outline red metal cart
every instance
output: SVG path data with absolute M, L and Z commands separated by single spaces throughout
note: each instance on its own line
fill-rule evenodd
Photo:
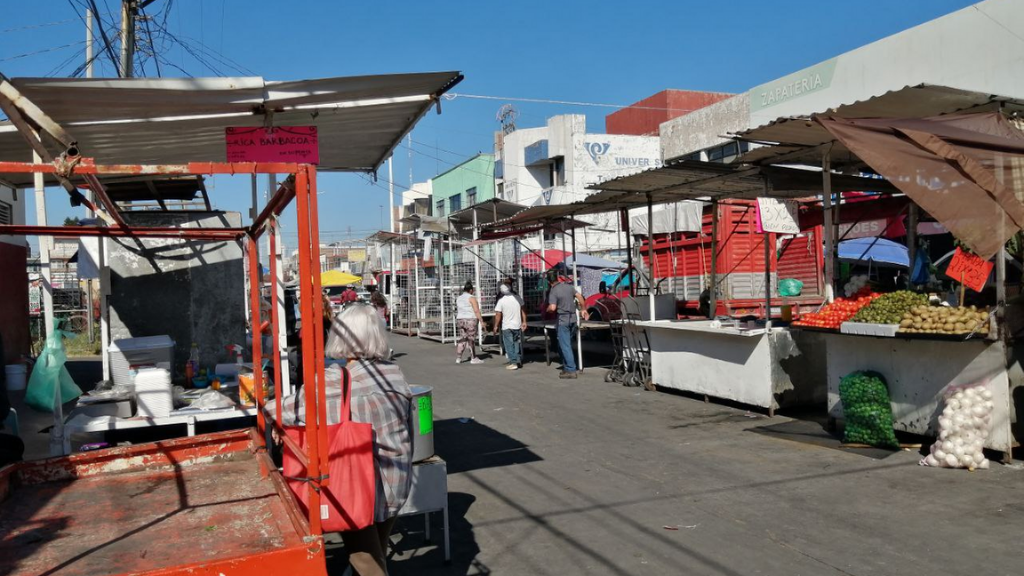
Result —
M 308 512 L 298 503 L 266 452 L 267 425 L 261 371 L 254 372 L 258 411 L 255 429 L 212 434 L 13 465 L 0 471 L 0 573 L 11 575 L 256 575 L 261 574 L 326 575 L 318 489 L 327 477 L 325 406 L 316 400 L 325 394 L 316 181 L 314 166 L 283 163 L 193 163 L 181 165 L 97 165 L 71 148 L 50 163 L 0 162 L 0 173 L 45 173 L 65 181 L 84 180 L 115 223 L 109 227 L 58 227 L 2 225 L 0 234 L 25 235 L 125 237 L 244 242 L 248 253 L 252 327 L 263 326 L 266 320 L 260 316 L 258 236 L 276 226 L 276 218 L 294 198 L 298 214 L 298 252 L 303 358 L 303 377 L 306 400 L 306 451 L 280 434 L 307 466 L 306 480 L 311 484 Z M 250 227 L 211 229 L 185 228 L 131 228 L 121 220 L 98 178 L 107 175 L 231 175 L 290 174 Z M 281 358 L 276 346 L 273 355 L 273 379 L 280 404 Z M 271 306 L 269 324 L 275 342 L 281 326 L 276 306 Z M 263 356 L 260 338 L 253 338 L 253 363 L 259 367 Z M 275 258 L 270 258 L 271 278 L 277 278 Z M 280 429 L 280 422 L 271 420 L 268 425 Z

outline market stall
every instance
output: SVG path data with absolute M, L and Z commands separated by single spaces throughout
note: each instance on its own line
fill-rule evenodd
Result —
M 906 212 L 905 252 L 893 246 L 876 260 L 912 267 L 898 277 L 903 286 L 847 285 L 838 289 L 838 298 L 819 313 L 804 316 L 795 326 L 824 338 L 827 365 L 828 413 L 833 422 L 848 420 L 842 397 L 842 379 L 864 370 L 879 374 L 888 388 L 894 429 L 925 435 L 939 435 L 953 395 L 968 388 L 982 390 L 991 407 L 986 419 L 985 447 L 1008 455 L 1017 442 L 1012 433 L 1016 412 L 1012 390 L 1020 385 L 1010 367 L 1015 361 L 1014 336 L 1007 326 L 1015 322 L 1006 304 L 1008 290 L 1019 291 L 1019 284 L 1009 287 L 1004 244 L 1024 226 L 1024 209 L 1019 200 L 1020 176 L 1009 168 L 1024 155 L 1024 137 L 1009 117 L 1024 108 L 1021 101 L 936 86 L 916 86 L 830 110 L 827 115 L 779 120 L 739 135 L 752 141 L 786 143 L 750 151 L 743 160 L 756 163 L 791 162 L 823 165 L 824 210 L 818 212 L 826 224 L 827 273 L 831 283 L 837 263 L 850 258 L 855 251 L 833 249 L 842 221 L 835 213 L 860 212 L 864 218 L 885 218 L 885 203 L 863 202 L 837 194 L 829 187 L 832 170 L 871 170 L 897 187 L 910 207 Z M 958 247 L 952 261 L 932 270 L 920 235 L 935 227 L 950 234 Z M 875 239 L 861 239 L 864 253 L 883 243 L 884 231 Z
M 799 211 L 816 202 L 813 197 L 822 184 L 820 174 L 786 167 L 749 168 L 701 162 L 686 161 L 595 185 L 604 195 L 618 198 L 649 198 L 653 201 L 703 200 L 711 205 L 707 272 L 709 321 L 661 319 L 636 323 L 636 329 L 644 330 L 649 341 L 652 384 L 716 398 L 733 400 L 764 408 L 770 413 L 783 406 L 812 403 L 825 400 L 824 371 L 821 336 L 792 332 L 778 319 L 789 313 L 789 303 L 779 290 L 778 255 L 797 238 L 809 242 L 806 236 L 817 236 L 800 225 Z M 761 295 L 752 315 L 744 308 L 730 309 L 735 316 L 719 316 L 717 302 L 723 298 L 724 278 L 734 267 L 722 255 L 736 249 L 729 245 L 742 242 L 742 253 L 759 255 L 759 274 L 746 273 L 748 295 Z M 836 178 L 836 187 L 846 190 L 866 189 L 869 179 L 844 174 Z M 732 233 L 724 246 L 720 242 L 719 226 L 747 230 L 743 235 Z M 656 262 L 653 243 L 647 243 L 648 261 Z M 876 182 L 874 186 L 892 190 L 886 182 Z
M 37 574 L 70 566 L 83 573 L 158 573 L 168 575 L 241 571 L 250 574 L 326 574 L 323 528 L 339 514 L 331 511 L 342 489 L 329 481 L 325 391 L 316 167 L 309 163 L 255 160 L 224 162 L 225 127 L 210 118 L 232 117 L 232 122 L 261 132 L 271 123 L 260 110 L 279 110 L 278 121 L 289 122 L 288 111 L 301 106 L 301 121 L 321 107 L 347 117 L 346 146 L 334 148 L 320 159 L 337 170 L 373 170 L 390 155 L 396 143 L 461 75 L 439 74 L 317 80 L 316 89 L 301 82 L 264 84 L 263 79 L 33 79 L 12 83 L 0 74 L 0 106 L 15 130 L 0 130 L 0 174 L 15 184 L 33 183 L 41 199 L 47 181 L 61 185 L 75 202 L 82 202 L 102 218 L 101 224 L 80 226 L 0 225 L 0 234 L 128 239 L 135 243 L 213 243 L 234 245 L 247 252 L 248 322 L 253 333 L 248 395 L 241 389 L 238 402 L 253 404 L 238 411 L 255 414 L 256 428 L 90 452 L 9 466 L 0 470 L 0 506 L 9 536 L 0 545 L 0 573 Z M 245 226 L 134 226 L 107 193 L 103 180 L 119 176 L 239 176 L 255 178 L 259 173 L 288 175 L 261 210 L 254 203 L 252 224 Z M 262 303 L 258 239 L 268 231 L 270 255 L 276 255 L 277 218 L 294 199 L 297 211 L 299 294 L 306 426 L 297 434 L 287 434 L 281 424 L 282 349 L 269 350 L 265 374 L 262 332 L 267 329 L 278 343 L 284 321 L 277 306 Z M 144 411 L 171 408 L 171 378 L 178 368 L 160 360 L 134 370 L 135 401 Z M 48 386 L 60 431 L 59 406 L 81 393 L 65 374 L 31 382 L 29 391 L 45 401 Z M 300 478 L 286 478 L 270 456 L 270 429 L 276 430 Z M 81 141 L 72 138 L 56 120 L 73 122 L 85 116 Z M 200 377 L 190 353 L 184 379 L 198 389 Z M 209 546 L 209 523 L 234 527 Z M 161 122 L 127 118 L 105 123 L 111 114 L 157 115 Z M 32 537 L 40 526 L 62 525 L 62 529 L 41 541 Z M 161 417 L 144 413 L 124 418 L 145 426 Z M 56 121 L 26 96 L 54 105 Z M 269 273 L 278 294 L 277 259 L 271 256 Z M 158 154 L 169 163 L 145 163 L 146 154 Z M 26 143 L 36 156 L 33 162 L 24 162 Z M 198 504 L 202 515 L 180 513 Z M 329 129 L 320 133 L 326 141 L 338 134 Z M 71 110 L 61 109 L 59 102 L 72 102 Z M 124 522 L 98 521 L 113 515 Z M 372 126 L 372 135 L 355 126 Z M 87 189 L 95 204 L 78 189 Z M 272 417 L 266 408 L 276 402 Z

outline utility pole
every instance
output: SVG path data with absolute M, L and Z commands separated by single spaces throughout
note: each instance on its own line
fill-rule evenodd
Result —
M 93 36 L 93 13 L 91 9 L 86 9 L 85 21 L 86 23 L 86 51 L 85 55 L 86 61 L 86 78 L 93 78 L 94 43 Z
M 137 0 L 122 0 L 121 11 L 121 43 L 120 66 L 122 73 L 122 77 L 129 78 L 133 76 L 133 63 L 135 47 L 135 28 L 138 11 Z

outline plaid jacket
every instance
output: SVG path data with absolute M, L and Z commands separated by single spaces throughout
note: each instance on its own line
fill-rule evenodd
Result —
M 372 424 L 375 434 L 375 457 L 378 470 L 378 481 L 375 520 L 379 522 L 395 516 L 407 500 L 411 486 L 412 446 L 411 391 L 400 368 L 392 362 L 360 360 L 348 364 L 352 385 L 351 419 L 356 422 Z M 341 368 L 335 365 L 327 367 L 325 374 L 328 424 L 339 424 L 341 411 Z M 304 425 L 305 407 L 305 394 L 301 392 L 282 398 L 282 424 L 287 425 Z M 276 407 L 272 403 L 267 404 L 272 415 Z

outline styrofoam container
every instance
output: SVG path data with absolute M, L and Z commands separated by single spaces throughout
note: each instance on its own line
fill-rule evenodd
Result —
M 844 334 L 861 335 L 883 337 L 895 337 L 899 329 L 899 324 L 882 324 L 851 322 L 843 322 L 840 327 L 840 332 Z
M 174 342 L 168 335 L 121 339 L 113 341 L 109 348 L 109 354 L 111 373 L 111 378 L 115 386 L 126 386 L 131 387 L 134 383 L 133 366 L 155 366 L 165 369 L 171 374 L 173 360 Z
M 172 385 L 169 371 L 161 368 L 140 368 L 137 374 L 134 384 L 138 416 L 159 417 L 168 416 L 173 409 L 173 400 Z
M 17 391 L 26 389 L 28 372 L 26 364 L 19 364 L 5 365 L 6 385 L 8 391 Z

